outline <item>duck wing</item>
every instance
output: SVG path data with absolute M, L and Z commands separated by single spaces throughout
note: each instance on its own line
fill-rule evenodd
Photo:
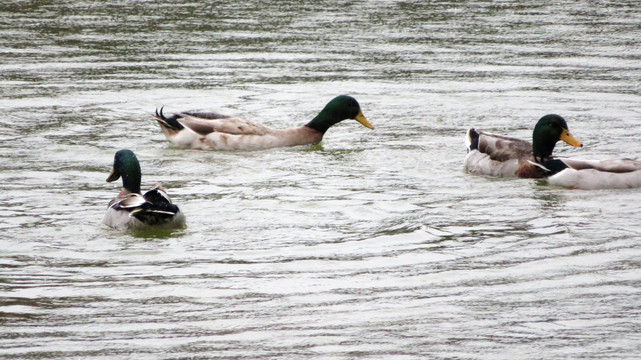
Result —
M 159 226 L 178 227 L 184 225 L 184 216 L 178 207 L 172 203 L 169 197 L 161 185 L 161 183 L 157 183 L 154 187 L 143 195 L 136 193 L 131 193 L 123 194 L 110 202 L 108 214 L 104 221 L 108 225 L 114 227 L 136 227 L 141 223 L 148 226 Z M 131 218 L 137 219 L 140 223 L 131 223 Z
M 166 224 L 176 217 L 182 215 L 178 206 L 174 205 L 164 189 L 162 188 L 162 184 L 159 182 L 142 196 L 144 198 L 145 202 L 131 211 L 131 215 L 147 225 L 153 226 Z
M 526 141 L 482 131 L 478 131 L 472 128 L 468 130 L 466 137 L 467 153 L 465 160 L 465 167 L 467 171 L 474 174 L 507 177 L 541 177 L 538 171 L 528 164 L 527 160 L 532 159 L 532 144 Z
M 324 133 L 311 128 L 305 125 L 283 129 L 276 129 L 257 122 L 238 117 L 227 116 L 215 113 L 197 113 L 185 112 L 168 116 L 164 116 L 162 108 L 157 110 L 154 117 L 157 121 L 166 137 L 173 145 L 180 147 L 188 147 L 194 149 L 219 150 L 243 150 L 247 151 L 268 149 L 278 147 L 313 144 L 322 140 Z
M 264 135 L 273 131 L 273 129 L 264 125 L 253 121 L 238 117 L 229 117 L 211 118 L 196 116 L 196 114 L 181 113 L 177 120 L 181 125 L 203 136 L 216 132 L 237 135 Z
M 131 212 L 135 210 L 147 202 L 142 195 L 135 193 L 131 193 L 124 190 L 117 197 L 110 201 L 106 214 L 103 218 L 102 223 L 110 227 L 120 229 L 128 229 L 137 227 L 143 225 L 141 222 L 131 216 Z
M 594 160 L 590 160 L 563 158 L 559 158 L 559 160 L 569 167 L 547 178 L 549 184 L 572 188 L 589 190 L 596 189 L 616 189 L 637 188 L 641 187 L 641 161 L 630 159 Z
M 558 158 L 570 168 L 577 170 L 581 170 L 592 169 L 603 172 L 616 173 L 627 173 L 641 170 L 641 161 L 630 159 L 620 159 L 598 160 L 575 159 L 571 158 Z
M 112 200 L 109 204 L 109 208 L 112 208 L 116 210 L 124 210 L 129 211 L 138 207 L 147 202 L 141 194 L 133 193 L 127 193 L 125 194 L 119 194 L 119 196 Z
M 489 155 L 490 159 L 496 161 L 506 161 L 511 159 L 528 158 L 532 157 L 532 143 L 516 138 L 504 136 L 482 131 L 478 131 L 472 128 L 468 130 L 466 140 L 468 151 L 477 150 L 482 153 Z

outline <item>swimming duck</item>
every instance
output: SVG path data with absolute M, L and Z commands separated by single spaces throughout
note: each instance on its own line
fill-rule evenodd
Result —
M 109 203 L 107 212 L 103 219 L 103 224 L 117 229 L 152 228 L 178 228 L 185 225 L 185 216 L 177 206 L 173 204 L 159 181 L 152 188 L 143 195 L 140 191 L 141 183 L 141 171 L 138 159 L 131 150 L 124 149 L 116 152 L 112 170 L 106 181 L 111 182 L 122 177 L 123 188 L 119 194 Z
M 359 104 L 352 96 L 342 95 L 334 98 L 321 110 L 319 114 L 306 124 L 301 126 L 284 129 L 275 129 L 253 121 L 233 116 L 229 116 L 216 113 L 204 113 L 184 112 L 168 117 L 164 116 L 161 107 L 160 112 L 156 110 L 155 118 L 166 137 L 173 145 L 186 148 L 209 150 L 260 150 L 279 147 L 314 144 L 321 141 L 326 131 L 332 126 L 345 119 L 353 119 L 370 129 L 374 128 L 363 115 Z
M 470 173 L 495 176 L 530 178 L 545 178 L 549 184 L 581 189 L 625 188 L 641 187 L 641 162 L 629 159 L 603 160 L 587 160 L 556 157 L 551 156 L 557 142 L 561 140 L 572 146 L 581 147 L 581 143 L 570 134 L 566 121 L 559 115 L 551 114 L 542 117 L 537 123 L 534 129 L 532 143 L 522 140 L 469 129 L 466 138 L 468 153 L 465 160 L 465 167 Z

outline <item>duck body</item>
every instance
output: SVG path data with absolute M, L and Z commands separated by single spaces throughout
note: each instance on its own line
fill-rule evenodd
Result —
M 504 177 L 540 178 L 545 175 L 529 162 L 535 159 L 532 154 L 532 144 L 527 141 L 515 138 L 498 135 L 488 132 L 478 131 L 472 128 L 468 130 L 466 140 L 468 151 L 465 160 L 465 166 L 468 172 L 473 174 Z
M 133 152 L 127 149 L 116 152 L 113 169 L 106 182 L 114 181 L 122 177 L 123 181 L 123 188 L 117 196 L 109 203 L 107 211 L 102 222 L 109 227 L 125 230 L 143 228 L 179 228 L 185 226 L 185 217 L 178 206 L 174 205 L 159 181 L 152 188 L 143 195 L 140 191 L 141 176 L 139 163 Z
M 374 128 L 363 115 L 358 102 L 350 96 L 342 95 L 331 100 L 320 113 L 307 124 L 286 129 L 276 129 L 257 122 L 237 117 L 213 113 L 184 112 L 167 117 L 163 114 L 162 109 L 156 112 L 155 118 L 167 139 L 175 146 L 185 148 L 208 150 L 242 150 L 251 151 L 282 147 L 313 144 L 321 141 L 326 131 L 332 126 L 345 119 L 354 119 L 370 129 Z
M 165 136 L 176 147 L 206 150 L 242 150 L 253 151 L 279 147 L 283 147 L 312 144 L 320 142 L 325 134 L 304 125 L 287 129 L 275 129 L 253 121 L 237 117 L 230 117 L 208 118 L 222 115 L 214 113 L 194 113 L 184 112 L 165 119 L 161 111 L 156 118 Z
M 130 229 L 147 228 L 179 228 L 185 226 L 185 216 L 178 207 L 172 203 L 161 183 L 157 183 L 153 188 L 148 191 L 144 195 L 137 193 L 132 193 L 124 189 L 109 203 L 107 212 L 103 219 L 103 224 L 113 228 L 126 230 Z
M 468 152 L 465 161 L 465 166 L 468 172 L 475 174 L 494 176 L 529 178 L 545 178 L 549 184 L 579 189 L 605 189 L 641 187 L 641 161 L 629 159 L 595 160 L 587 160 L 552 156 L 552 152 L 557 141 L 561 140 L 573 146 L 583 146 L 570 134 L 565 120 L 559 116 L 554 114 L 542 117 L 535 127 L 533 134 L 533 142 L 502 136 L 473 129 L 469 129 L 466 136 L 466 141 Z
M 552 185 L 588 190 L 601 189 L 616 189 L 637 188 L 641 187 L 641 161 L 630 159 L 586 160 L 570 158 L 558 158 L 566 167 L 566 168 L 547 177 L 547 182 Z

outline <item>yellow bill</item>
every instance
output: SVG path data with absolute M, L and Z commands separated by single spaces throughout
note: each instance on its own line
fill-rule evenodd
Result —
M 106 178 L 106 182 L 112 182 L 116 180 L 120 177 L 120 174 L 114 169 L 112 169 L 107 179 Z
M 359 110 L 359 112 L 355 118 L 356 122 L 357 121 L 366 127 L 373 130 L 374 128 L 363 115 L 361 110 Z
M 582 147 L 582 144 L 575 138 L 571 135 L 568 129 L 563 129 L 560 139 L 561 140 L 572 146 L 578 147 Z

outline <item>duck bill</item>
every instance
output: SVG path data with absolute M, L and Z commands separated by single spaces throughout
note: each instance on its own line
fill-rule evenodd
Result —
M 582 147 L 582 144 L 575 138 L 571 135 L 568 129 L 563 129 L 563 131 L 560 137 L 560 141 L 561 140 L 572 146 L 578 147 Z
M 374 128 L 368 121 L 362 113 L 363 112 L 359 110 L 359 112 L 355 118 L 355 120 L 362 124 L 364 126 L 368 128 L 373 130 Z
M 112 169 L 107 179 L 106 178 L 106 182 L 112 182 L 116 180 L 120 177 L 120 174 L 114 169 Z

